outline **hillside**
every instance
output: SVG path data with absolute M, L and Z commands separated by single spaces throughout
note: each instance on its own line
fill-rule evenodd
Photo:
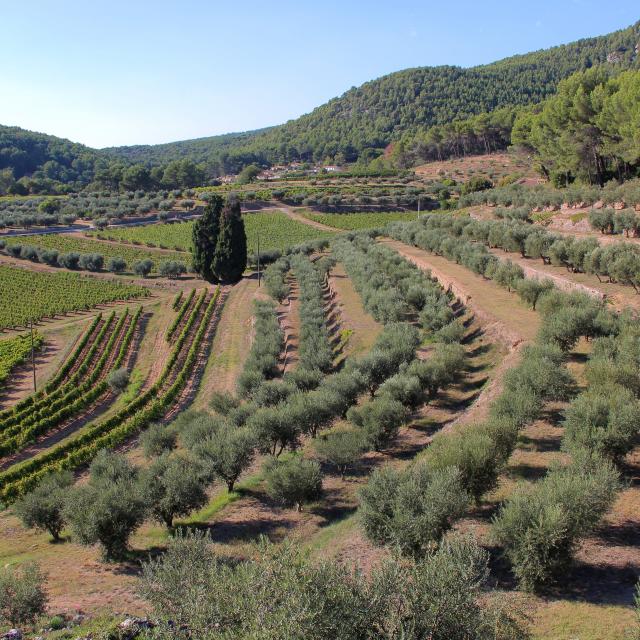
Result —
M 640 22 L 630 27 L 604 36 L 585 39 L 573 43 L 523 55 L 514 56 L 492 64 L 465 69 L 451 66 L 413 68 L 390 74 L 350 90 L 300 118 L 270 129 L 233 136 L 220 136 L 153 146 L 112 148 L 109 153 L 129 160 L 157 163 L 187 156 L 198 162 L 216 166 L 222 172 L 233 171 L 250 161 L 270 163 L 298 160 L 344 159 L 350 161 L 375 157 L 388 144 L 403 134 L 507 106 L 537 103 L 554 93 L 559 81 L 575 72 L 600 63 L 607 63 L 626 68 L 637 63 L 636 47 L 640 39 Z
M 637 65 L 640 22 L 628 28 L 606 35 L 523 55 L 514 56 L 488 65 L 465 68 L 450 66 L 413 68 L 390 74 L 350 90 L 298 119 L 270 128 L 157 145 L 138 145 L 97 150 L 63 139 L 14 127 L 0 126 L 0 192 L 8 190 L 15 180 L 23 179 L 18 191 L 42 192 L 49 184 L 82 186 L 93 180 L 98 168 L 104 169 L 103 187 L 108 188 L 113 180 L 108 166 L 115 162 L 127 164 L 138 163 L 150 166 L 166 165 L 177 160 L 188 160 L 204 165 L 209 175 L 235 173 L 251 162 L 266 164 L 295 161 L 369 161 L 380 155 L 390 142 L 413 138 L 431 127 L 459 121 L 506 108 L 538 103 L 555 93 L 558 83 L 573 73 L 600 64 L 626 69 Z M 506 109 L 498 118 L 506 121 L 505 131 L 509 131 L 514 117 L 512 109 Z

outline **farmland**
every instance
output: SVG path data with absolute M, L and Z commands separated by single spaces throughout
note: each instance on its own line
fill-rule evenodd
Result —
M 416 219 L 419 213 L 415 212 L 393 212 L 365 213 L 357 212 L 342 214 L 335 214 L 333 213 L 325 214 L 310 212 L 305 212 L 304 215 L 309 219 L 334 228 L 342 230 L 354 230 L 369 229 L 383 227 L 391 222 L 398 221 L 411 221 Z
M 103 256 L 107 259 L 112 258 L 122 258 L 126 263 L 126 269 L 131 273 L 133 265 L 137 262 L 148 259 L 152 260 L 154 264 L 154 272 L 158 271 L 159 265 L 163 262 L 171 260 L 184 261 L 184 256 L 177 252 L 161 252 L 145 248 L 138 248 L 134 246 L 104 242 L 67 235 L 55 234 L 37 235 L 27 236 L 29 237 L 8 239 L 6 243 L 7 247 L 18 245 L 23 246 L 32 246 L 57 251 L 61 254 L 69 253 L 88 254 L 98 254 Z
M 640 80 L 639 23 L 619 32 L 482 66 L 417 67 L 370 81 L 284 125 L 187 141 L 95 149 L 67 140 L 0 124 L 0 640 L 639 640 L 640 634 Z M 162 64 L 165 95 L 126 126 L 142 138 L 176 98 L 186 125 L 196 127 L 209 91 L 198 91 L 198 110 L 184 103 L 185 76 L 171 77 L 173 65 Z M 230 28 L 202 41 L 230 71 L 249 47 L 266 45 L 246 28 L 237 56 L 221 56 Z M 265 56 L 259 74 L 290 74 L 292 67 Z M 237 100 L 247 88 L 261 101 L 260 88 L 238 73 Z M 130 68 L 119 76 L 124 90 L 130 77 L 146 78 Z M 188 53 L 193 37 L 168 52 Z M 452 42 L 457 25 L 438 25 Z M 357 15 L 364 21 L 381 8 L 372 6 Z M 270 6 L 263 33 L 280 8 Z M 112 91 L 106 72 L 98 84 Z M 490 17 L 470 27 L 486 30 Z
M 144 287 L 111 281 L 99 280 L 77 274 L 67 273 L 41 273 L 0 265 L 0 330 L 15 327 L 25 327 L 30 320 L 36 321 L 72 312 L 86 311 L 97 305 L 139 298 L 149 295 L 149 291 Z
M 282 250 L 289 246 L 294 246 L 311 240 L 332 237 L 332 232 L 318 230 L 287 217 L 284 213 L 277 211 L 265 211 L 258 214 L 245 214 L 244 218 L 247 237 L 248 250 L 253 253 L 257 251 L 258 239 L 261 251 Z M 161 224 L 124 229 L 110 229 L 104 232 L 96 233 L 97 237 L 116 240 L 122 242 L 133 242 L 152 246 L 175 249 L 186 251 L 191 247 L 193 222 L 167 225 Z

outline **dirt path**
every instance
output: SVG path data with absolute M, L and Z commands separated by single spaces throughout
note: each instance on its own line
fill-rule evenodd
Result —
M 268 298 L 263 288 L 258 288 L 257 278 L 245 277 L 237 284 L 233 286 L 226 300 L 214 338 L 208 363 L 204 373 L 200 388 L 193 405 L 195 409 L 205 409 L 213 392 L 234 394 L 236 390 L 236 382 L 251 347 L 251 331 L 253 312 L 253 299 Z
M 329 278 L 329 287 L 331 292 L 335 293 L 335 298 L 341 319 L 341 329 L 350 333 L 344 349 L 345 356 L 357 355 L 367 352 L 373 345 L 383 328 L 381 324 L 374 320 L 372 316 L 365 311 L 360 298 L 351 281 L 346 274 L 342 264 L 337 264 L 331 271 Z
M 315 228 L 321 230 L 333 232 L 340 231 L 333 227 L 305 217 L 299 213 L 294 208 L 284 204 L 279 204 L 278 207 L 273 207 L 285 213 L 290 218 L 299 222 Z
M 279 305 L 277 312 L 278 319 L 281 328 L 284 334 L 284 347 L 279 367 L 282 374 L 294 370 L 298 363 L 299 359 L 300 317 L 299 309 L 300 305 L 299 300 L 299 286 L 297 280 L 290 276 L 289 279 L 290 290 L 286 301 Z
M 420 268 L 431 273 L 445 289 L 449 289 L 464 304 L 474 312 L 483 325 L 486 335 L 494 340 L 498 340 L 511 348 L 523 341 L 528 341 L 534 338 L 540 324 L 540 319 L 537 313 L 526 307 L 514 293 L 510 293 L 495 283 L 475 274 L 465 267 L 415 247 L 393 240 L 382 241 Z

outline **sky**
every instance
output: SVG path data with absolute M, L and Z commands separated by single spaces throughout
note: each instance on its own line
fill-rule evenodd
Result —
M 2 79 L 0 85 L 0 123 L 56 135 L 95 147 L 159 143 L 264 127 L 298 117 L 348 89 L 391 72 L 410 67 L 447 64 L 471 66 L 620 29 L 640 20 L 639 0 L 519 0 L 459 0 L 450 3 L 439 0 L 298 1 L 138 0 L 30 0 L 22 3 L 0 0 Z

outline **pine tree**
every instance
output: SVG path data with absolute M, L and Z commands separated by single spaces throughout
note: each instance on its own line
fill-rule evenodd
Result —
M 245 229 L 241 214 L 240 203 L 236 200 L 228 200 L 222 212 L 220 219 L 220 228 L 214 257 L 211 266 L 214 277 L 219 281 L 233 283 L 239 281 L 243 274 L 247 263 L 247 245 Z
M 221 211 L 223 207 L 223 199 L 219 196 L 213 196 L 206 207 L 203 216 L 195 222 L 193 230 L 193 269 L 207 281 L 213 283 L 217 282 L 212 269 L 212 264 L 216 249 L 220 226 Z

